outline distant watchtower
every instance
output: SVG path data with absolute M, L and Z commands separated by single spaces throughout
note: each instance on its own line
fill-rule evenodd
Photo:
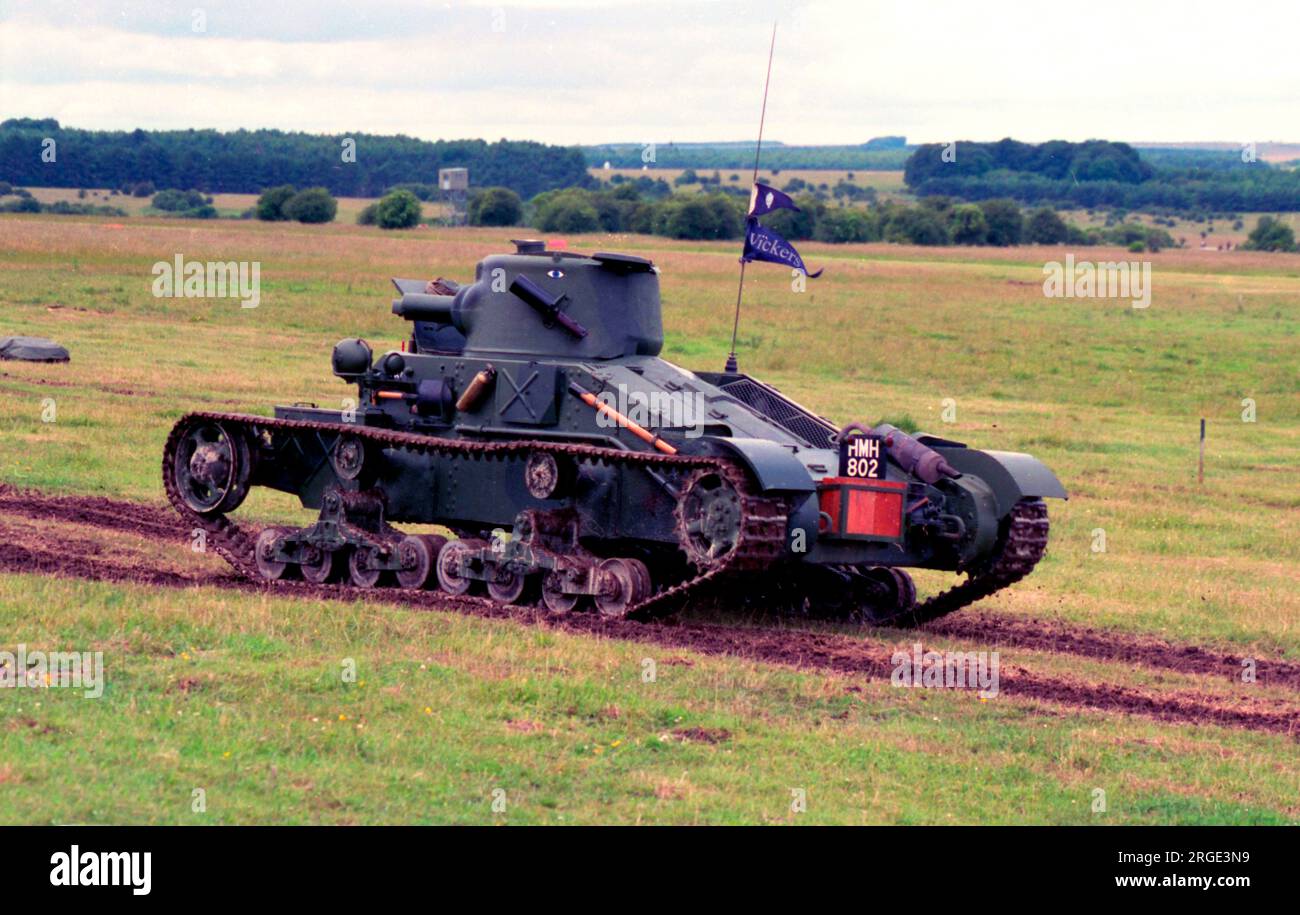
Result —
M 467 168 L 445 168 L 439 170 L 438 182 L 443 202 L 450 206 L 449 222 L 453 225 L 463 225 L 466 221 L 467 195 L 469 181 Z

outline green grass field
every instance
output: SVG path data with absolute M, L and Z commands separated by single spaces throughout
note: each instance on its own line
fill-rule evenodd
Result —
M 1006 696 L 984 703 L 966 692 L 896 690 L 888 683 L 462 615 L 198 588 L 177 590 L 49 577 L 0 571 L 0 646 L 103 650 L 108 687 L 98 701 L 60 690 L 0 690 L 0 822 L 587 823 L 1294 823 L 1300 820 L 1300 768 L 1294 736 L 1157 720 Z M 922 428 L 984 448 L 1030 451 L 1056 470 L 1072 497 L 1053 505 L 1050 553 L 1030 579 L 980 605 L 986 613 L 1300 661 L 1300 256 L 1184 251 L 1151 254 L 1153 295 L 1147 310 L 1114 300 L 1045 298 L 1042 264 L 1065 257 L 1064 248 L 969 249 L 804 244 L 801 253 L 826 275 L 796 293 L 782 269 L 759 265 L 747 272 L 740 366 L 836 421 L 910 418 Z M 389 276 L 472 278 L 473 264 L 518 231 L 437 229 L 392 234 L 341 223 L 315 227 L 251 222 L 8 216 L 0 219 L 0 332 L 53 336 L 73 351 L 70 365 L 0 364 L 0 484 L 163 504 L 158 459 L 170 424 L 193 407 L 267 413 L 277 401 L 341 405 L 351 390 L 329 374 L 329 350 L 340 337 L 363 335 L 380 351 L 397 345 L 406 327 L 389 313 Z M 661 266 L 668 359 L 687 367 L 720 370 L 728 347 L 735 288 L 736 245 L 594 235 L 566 239 L 572 250 L 631 250 Z M 1211 692 L 1223 701 L 1295 702 L 1289 692 L 1020 649 L 1003 652 L 1003 664 L 1104 686 Z M 151 265 L 180 253 L 188 259 L 261 262 L 261 302 L 153 298 Z M 184 548 L 123 541 L 112 549 L 158 552 L 159 565 L 214 564 Z M 291 503 L 257 493 L 243 513 L 287 517 Z M 980 640 L 921 635 L 928 647 L 983 650 Z M 1198 421 L 1208 419 L 1205 483 L 1196 480 Z M 848 637 L 908 646 L 913 635 L 882 630 Z M 1132 255 L 1094 247 L 1076 257 L 1115 261 Z M 643 658 L 657 661 L 658 680 L 642 682 Z M 791 812 L 793 789 L 806 791 L 807 812 Z M 918 575 L 919 588 L 942 586 L 942 575 Z M 1094 790 L 1106 791 L 1107 811 L 1093 812 Z M 24 522 L 6 519 L 4 536 L 21 535 Z M 339 675 L 351 658 L 357 682 Z

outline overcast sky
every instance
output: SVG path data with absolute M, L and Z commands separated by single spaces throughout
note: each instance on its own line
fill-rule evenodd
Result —
M 644 2 L 553 0 L 442 3 L 411 0 L 248 0 L 166 3 L 153 0 L 0 0 L 0 116 L 54 116 L 66 125 L 98 128 L 275 127 L 325 133 L 402 133 L 427 138 L 485 137 L 576 143 L 751 139 L 755 136 L 772 21 L 778 28 L 766 136 L 788 143 L 858 143 L 882 134 L 905 134 L 911 141 L 1080 139 L 1269 141 L 1300 140 L 1300 1 L 1096 0 L 1074 5 L 1020 0 L 801 2 Z

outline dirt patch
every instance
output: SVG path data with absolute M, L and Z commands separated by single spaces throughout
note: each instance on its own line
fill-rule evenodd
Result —
M 81 579 L 180 588 L 203 586 L 236 587 L 246 583 L 234 572 L 206 572 L 184 573 L 153 569 L 138 563 L 124 563 L 100 558 L 76 547 L 65 538 L 58 537 L 22 544 L 0 541 L 0 568 L 12 572 L 32 574 L 51 574 Z
M 184 695 L 188 695 L 192 692 L 203 689 L 207 684 L 201 678 L 185 676 L 180 678 L 173 683 L 171 689 Z
M 1011 618 L 970 611 L 934 622 L 924 628 L 925 633 L 974 640 L 996 648 L 1002 646 L 1071 654 L 1101 660 L 1168 670 L 1184 674 L 1219 676 L 1240 683 L 1246 657 L 1193 645 L 1179 645 L 1155 638 L 1118 633 L 1047 620 Z M 1256 684 L 1263 686 L 1281 686 L 1300 692 L 1300 664 L 1263 658 L 1250 658 L 1256 663 Z
M 695 727 L 688 728 L 676 729 L 671 732 L 673 737 L 684 742 L 696 742 L 714 745 L 728 741 L 732 735 L 727 729 L 714 729 Z
M 543 730 L 543 725 L 538 722 L 526 719 L 518 719 L 505 722 L 508 730 L 518 733 L 531 733 Z
M 81 524 L 175 542 L 188 540 L 190 535 L 174 512 L 166 508 L 100 497 L 54 496 L 0 486 L 0 514 L 12 514 L 39 520 L 50 520 Z

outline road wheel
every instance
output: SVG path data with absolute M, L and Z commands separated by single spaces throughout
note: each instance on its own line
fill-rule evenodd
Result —
M 438 554 L 436 565 L 437 579 L 442 590 L 451 595 L 462 595 L 469 591 L 476 579 L 463 574 L 463 565 L 469 561 L 469 554 L 474 553 L 484 545 L 484 541 L 460 539 L 447 543 Z
M 398 557 L 402 567 L 396 573 L 399 586 L 408 589 L 420 589 L 425 587 L 434 576 L 437 557 L 447 542 L 446 538 L 436 535 L 406 535 L 398 544 Z
M 339 553 L 311 545 L 305 545 L 304 550 L 304 557 L 299 566 L 304 580 L 314 584 L 325 584 L 337 579 L 338 561 Z
M 649 574 L 643 563 L 634 559 L 613 558 L 602 561 L 598 567 L 598 574 L 601 579 L 601 588 L 595 596 L 595 606 L 604 617 L 621 618 L 631 609 L 648 597 Z
M 287 561 L 278 561 L 274 558 L 277 542 L 290 530 L 282 527 L 268 527 L 259 534 L 255 544 L 255 560 L 258 571 L 262 578 L 273 581 L 284 577 L 290 565 Z
M 384 570 L 375 566 L 376 555 L 374 550 L 369 547 L 358 547 L 352 551 L 348 559 L 349 578 L 354 585 L 360 588 L 372 588 L 376 586 L 382 577 Z
M 490 576 L 487 582 L 487 590 L 492 599 L 508 604 L 525 602 L 524 597 L 529 590 L 531 576 L 520 570 L 512 568 L 509 564 L 500 564 L 491 570 Z

